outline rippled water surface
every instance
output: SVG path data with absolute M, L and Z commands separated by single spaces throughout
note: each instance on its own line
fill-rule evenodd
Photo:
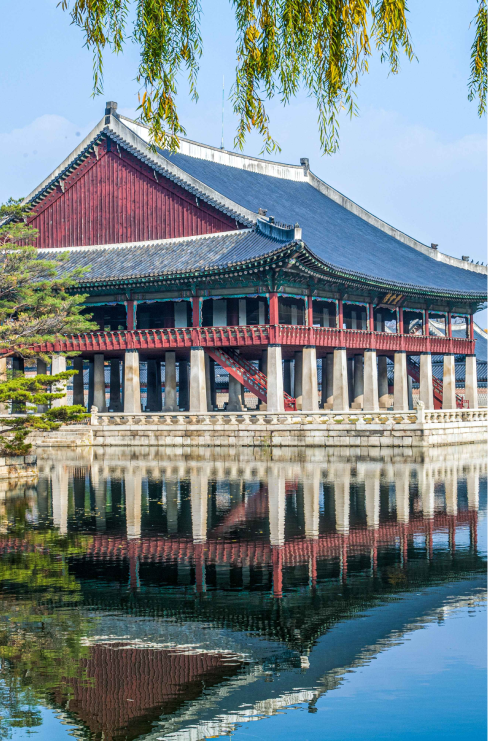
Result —
M 473 446 L 438 450 L 423 459 L 346 459 L 312 451 L 308 460 L 293 460 L 292 451 L 207 452 L 189 457 L 161 450 L 52 451 L 40 457 L 38 482 L 0 490 L 0 738 L 139 740 L 197 741 L 208 738 L 265 739 L 486 739 L 486 451 Z

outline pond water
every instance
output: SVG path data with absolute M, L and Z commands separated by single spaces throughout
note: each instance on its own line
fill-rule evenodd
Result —
M 295 461 L 292 451 L 203 451 L 191 455 L 158 449 L 52 450 L 39 457 L 39 481 L 0 492 L 0 738 L 66 740 L 73 737 L 109 741 L 149 740 L 196 741 L 208 738 L 265 739 L 439 739 L 486 739 L 486 458 L 484 449 L 471 447 L 435 450 L 423 458 L 349 459 L 315 450 Z

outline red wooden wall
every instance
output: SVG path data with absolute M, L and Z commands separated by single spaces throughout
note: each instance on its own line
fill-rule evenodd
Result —
M 105 139 L 93 153 L 36 205 L 33 216 L 28 222 L 39 231 L 37 246 L 45 248 L 106 244 L 191 236 L 232 230 L 238 228 L 235 220 L 201 201 L 152 169 L 111 141 Z

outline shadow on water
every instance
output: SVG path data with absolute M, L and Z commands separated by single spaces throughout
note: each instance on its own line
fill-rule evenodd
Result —
M 486 451 L 471 447 L 436 450 L 430 456 L 386 460 L 330 457 L 315 450 L 295 461 L 288 450 L 269 455 L 246 450 L 185 455 L 163 450 L 48 451 L 40 460 L 38 484 L 15 486 L 0 496 L 0 738 L 7 737 L 14 727 L 37 729 L 42 723 L 42 708 L 52 708 L 62 721 L 73 723 L 77 736 L 108 741 L 155 738 L 195 741 L 232 732 L 238 724 L 272 715 L 281 709 L 303 702 L 312 713 L 319 698 L 342 683 L 345 673 L 368 662 L 408 632 L 461 605 L 475 604 L 484 597 L 486 552 L 478 538 L 480 513 L 486 512 Z

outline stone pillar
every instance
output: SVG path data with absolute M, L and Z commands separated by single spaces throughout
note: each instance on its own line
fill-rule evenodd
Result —
M 301 410 L 303 401 L 303 356 L 302 351 L 296 351 L 294 355 L 295 360 L 294 375 L 294 396 L 296 400 L 297 410 Z
M 54 375 L 66 371 L 66 357 L 59 355 L 52 355 L 51 374 Z M 60 393 L 64 390 L 64 397 L 52 401 L 52 407 L 58 407 L 67 405 L 67 382 L 63 382 L 56 385 L 52 389 L 53 392 Z
M 333 373 L 333 411 L 349 411 L 349 405 L 347 367 L 346 348 L 339 348 L 334 350 Z
M 36 366 L 36 375 L 48 375 L 47 363 L 41 359 L 37 359 Z M 48 404 L 38 404 L 37 407 L 37 412 L 42 413 L 46 412 L 48 408 Z M 75 375 L 73 378 L 73 384 L 76 377 Z M 78 403 L 73 400 L 73 404 Z
M 105 387 L 104 362 L 104 354 L 94 354 L 94 399 L 93 404 L 97 407 L 99 412 L 106 412 L 107 410 L 106 404 Z
M 73 369 L 77 372 L 73 377 L 73 404 L 78 405 L 85 406 L 84 395 L 83 361 L 81 356 L 73 357 Z M 111 381 L 111 389 L 112 387 L 112 379 Z M 39 372 L 39 365 L 38 367 L 38 374 Z
M 192 531 L 193 541 L 196 543 L 204 543 L 207 538 L 207 523 L 208 501 L 208 478 L 206 474 L 200 470 L 191 474 L 191 503 Z
M 387 356 L 378 356 L 378 386 L 379 408 L 382 409 L 386 409 L 390 406 L 389 400 L 388 381 L 387 360 Z
M 309 412 L 318 411 L 318 390 L 317 369 L 316 346 L 305 346 L 303 349 L 303 366 L 302 375 L 303 395 L 302 410 Z
M 161 369 L 161 360 L 152 358 L 147 360 L 147 398 L 146 409 L 145 411 L 158 412 L 162 411 Z
M 205 354 L 202 347 L 192 347 L 190 357 L 190 412 L 199 414 L 203 414 L 207 412 L 207 388 L 205 368 Z
M 183 411 L 189 411 L 189 364 L 187 360 L 179 360 L 179 408 Z
M 141 534 L 142 498 L 142 484 L 141 469 L 138 467 L 126 472 L 124 484 L 125 484 L 126 512 L 126 530 L 128 539 L 140 538 Z
M 285 510 L 286 506 L 285 483 L 284 471 L 282 465 L 271 465 L 268 474 L 268 492 L 269 514 L 270 542 L 271 546 L 280 546 L 284 545 L 285 539 Z
M 362 355 L 356 354 L 354 357 L 354 377 L 353 398 L 353 402 L 350 408 L 359 410 L 363 408 L 364 380 L 364 360 Z
M 378 529 L 380 516 L 380 469 L 378 465 L 373 468 L 367 466 L 364 471 L 365 489 L 365 504 L 367 525 L 368 529 Z
M 140 380 L 139 353 L 137 350 L 126 350 L 124 362 L 124 413 L 140 413 L 141 409 Z
M 177 396 L 176 373 L 176 352 L 165 352 L 165 395 L 164 412 L 174 412 L 178 411 Z M 161 391 L 159 397 L 161 402 Z
M 465 396 L 468 402 L 470 409 L 478 409 L 478 392 L 477 369 L 476 355 L 467 355 L 465 359 Z
M 378 382 L 378 374 L 375 350 L 365 350 L 364 357 L 364 385 L 363 408 L 366 411 L 379 411 Z
M 334 353 L 327 353 L 322 360 L 323 365 L 322 368 L 323 377 L 322 386 L 322 393 L 323 409 L 332 409 L 333 405 L 333 388 L 334 360 Z M 325 379 L 325 385 L 324 382 L 324 377 Z
M 394 411 L 408 411 L 408 387 L 407 376 L 406 353 L 402 351 L 394 353 Z
M 236 412 L 242 412 L 242 384 L 235 378 L 229 373 L 229 400 L 227 406 L 227 411 Z
M 171 478 L 172 479 L 167 478 L 165 482 L 166 496 L 166 506 L 167 528 L 167 533 L 177 533 L 178 529 L 178 480 Z
M 444 355 L 443 372 L 443 394 L 442 409 L 456 409 L 456 393 L 455 370 L 455 356 L 452 354 Z
M 269 344 L 267 352 L 267 411 L 271 413 L 279 413 L 284 411 L 283 379 L 282 364 L 282 350 L 281 345 Z
M 433 382 L 432 367 L 432 358 L 431 353 L 425 352 L 420 354 L 420 375 L 419 396 L 419 400 L 423 402 L 426 410 L 434 410 Z
M 289 359 L 285 359 L 283 362 L 283 382 L 284 392 L 291 396 L 292 396 L 291 375 L 291 365 L 292 361 Z
M 348 408 L 350 408 L 353 402 L 354 398 L 354 358 L 350 357 L 347 360 L 347 374 L 348 396 Z

